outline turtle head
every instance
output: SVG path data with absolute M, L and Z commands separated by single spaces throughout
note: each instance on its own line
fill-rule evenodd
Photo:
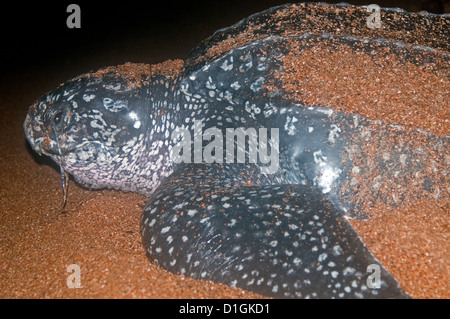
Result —
M 110 187 L 117 188 L 113 184 L 114 175 L 119 166 L 123 166 L 130 154 L 135 155 L 143 142 L 147 125 L 148 103 L 142 93 L 143 87 L 131 82 L 114 71 L 109 72 L 106 69 L 80 76 L 62 85 L 53 91 L 43 96 L 30 107 L 24 123 L 25 134 L 32 148 L 40 154 L 49 156 L 64 170 L 72 174 L 81 184 L 93 187 Z

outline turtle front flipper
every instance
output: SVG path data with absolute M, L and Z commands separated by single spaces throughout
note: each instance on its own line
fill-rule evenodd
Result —
M 217 180 L 210 180 L 211 176 L 228 168 L 218 165 L 183 165 L 183 170 L 177 170 L 171 178 L 161 185 L 147 203 L 141 222 L 141 231 L 146 252 L 152 261 L 173 273 L 221 283 L 277 298 L 399 298 L 406 297 L 396 281 L 371 254 L 349 224 L 320 191 L 314 187 L 297 185 L 281 185 L 251 186 L 243 184 L 233 185 L 223 178 L 221 186 Z

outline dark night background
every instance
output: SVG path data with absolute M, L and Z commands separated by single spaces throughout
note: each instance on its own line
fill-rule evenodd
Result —
M 213 33 L 217 29 L 228 26 L 249 15 L 273 6 L 283 4 L 290 1 L 282 0 L 178 1 L 168 1 L 156 3 L 152 1 L 125 1 L 117 2 L 72 0 L 68 1 L 23 3 L 18 1 L 1 9 L 0 29 L 1 37 L 0 90 L 11 75 L 32 70 L 44 72 L 49 66 L 53 70 L 66 70 L 62 77 L 68 78 L 87 71 L 105 66 L 131 62 L 158 63 L 170 58 L 184 58 L 190 50 L 200 41 Z M 382 1 L 369 0 L 365 1 L 352 1 L 353 4 L 363 4 L 376 3 L 382 6 L 399 7 L 412 11 L 419 11 L 425 9 L 432 12 L 449 12 L 450 0 Z M 75 3 L 81 6 L 81 29 L 67 29 L 66 20 L 69 14 L 65 10 L 70 3 Z

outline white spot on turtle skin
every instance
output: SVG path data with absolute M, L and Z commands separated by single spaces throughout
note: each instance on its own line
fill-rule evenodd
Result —
M 206 88 L 208 88 L 210 90 L 214 90 L 216 89 L 216 85 L 214 81 L 213 81 L 211 77 L 208 77 L 208 79 L 206 83 Z
M 342 248 L 338 245 L 336 245 L 332 248 L 332 252 L 334 256 L 338 256 L 341 255 L 342 251 L 343 252 Z
M 137 129 L 139 129 L 141 125 L 141 121 L 139 119 L 138 115 L 133 111 L 129 113 L 129 117 L 133 120 L 135 121 L 133 127 Z
M 284 129 L 287 131 L 288 135 L 295 135 L 296 131 L 295 124 L 293 124 L 299 120 L 294 116 L 292 118 L 288 115 L 286 119 L 286 122 L 284 126 Z
M 83 100 L 87 102 L 89 102 L 95 98 L 95 95 L 93 94 L 83 94 Z
M 225 71 L 229 71 L 233 69 L 233 57 L 230 58 L 230 64 L 228 60 L 226 60 L 222 63 L 221 68 Z
M 325 109 L 320 108 L 308 107 L 308 109 L 315 110 L 318 112 L 325 114 L 329 117 L 333 116 L 334 110 L 330 108 L 323 108 Z
M 241 246 L 237 245 L 238 246 L 234 246 L 232 250 L 233 253 L 235 253 L 241 250 Z
M 329 134 L 328 141 L 331 143 L 335 143 L 335 137 L 339 137 L 338 131 L 339 132 L 341 132 L 341 130 L 337 125 L 333 124 L 330 125 L 331 129 Z
M 234 82 L 229 86 L 235 90 L 239 90 L 241 86 L 240 86 L 238 81 L 236 81 Z
M 265 64 L 261 63 L 259 63 L 257 67 L 257 70 L 260 71 L 264 71 L 268 68 L 267 67 Z
M 111 85 L 113 84 L 107 85 L 104 87 L 109 90 L 117 91 L 121 89 L 121 83 L 116 83 L 116 85 Z
M 191 210 L 188 210 L 188 215 L 192 217 L 193 216 L 197 213 L 197 210 L 193 209 L 189 209 Z
M 355 297 L 359 298 L 360 299 L 364 298 L 364 295 L 362 293 L 358 292 L 354 292 Z
M 345 276 L 354 274 L 356 271 L 356 269 L 351 267 L 346 267 L 343 271 L 343 275 Z
M 174 206 L 174 209 L 178 209 L 178 210 L 183 208 L 183 207 L 187 205 L 187 203 L 185 202 L 178 204 Z M 152 210 L 151 214 L 153 211 L 154 210 L 156 211 L 156 208 Z
M 250 87 L 253 92 L 259 92 L 261 89 L 262 85 L 263 85 L 265 80 L 264 77 L 260 77 L 253 83 L 252 83 Z
M 166 227 L 161 230 L 161 234 L 167 233 L 169 231 L 171 227 L 169 226 Z
M 110 98 L 103 98 L 103 106 L 109 111 L 115 113 L 127 108 L 128 106 L 128 101 L 126 100 L 119 100 L 115 101 Z
M 138 115 L 133 111 L 132 110 L 129 114 L 129 117 L 133 120 L 138 120 Z
M 325 164 L 327 161 L 327 157 L 323 155 L 322 150 L 319 150 L 313 153 L 314 161 L 314 162 L 319 164 L 319 166 L 325 166 Z

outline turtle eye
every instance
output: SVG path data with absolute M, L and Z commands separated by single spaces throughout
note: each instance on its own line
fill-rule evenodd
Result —
M 55 114 L 54 118 L 54 122 L 55 124 L 59 124 L 61 121 L 63 114 L 62 112 L 59 112 Z

